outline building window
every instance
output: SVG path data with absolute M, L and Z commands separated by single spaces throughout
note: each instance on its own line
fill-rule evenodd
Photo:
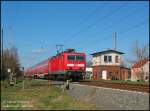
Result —
M 107 56 L 104 56 L 104 62 L 107 63 Z
M 115 56 L 115 62 L 118 63 L 119 62 L 118 57 L 119 56 Z
M 108 62 L 112 62 L 112 56 L 108 56 Z
M 112 56 L 104 56 L 104 61 L 105 63 L 112 62 Z

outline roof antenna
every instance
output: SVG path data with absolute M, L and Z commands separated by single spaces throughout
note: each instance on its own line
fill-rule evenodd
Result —
M 114 34 L 114 50 L 116 50 L 116 31 Z

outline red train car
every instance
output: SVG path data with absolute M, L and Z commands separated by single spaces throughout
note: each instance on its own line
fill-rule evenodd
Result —
M 31 77 L 31 75 L 35 78 L 42 78 L 59 79 L 69 79 L 78 80 L 82 79 L 85 73 L 86 65 L 86 57 L 85 53 L 75 52 L 75 50 L 73 49 L 67 49 L 67 50 L 60 53 L 55 56 L 52 57 L 32 67 L 31 67 L 29 72 Z

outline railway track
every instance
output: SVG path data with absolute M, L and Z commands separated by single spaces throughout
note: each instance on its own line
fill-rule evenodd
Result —
M 133 84 L 117 83 L 114 83 L 100 82 L 78 82 L 78 84 L 88 85 L 91 86 L 104 87 L 118 89 L 126 90 L 131 91 L 144 92 L 149 93 L 149 85 L 138 85 L 136 84 L 137 85 Z
M 131 91 L 144 92 L 149 93 L 149 85 L 135 84 L 121 83 L 110 83 L 102 81 L 80 81 L 78 82 L 72 82 L 70 83 L 76 84 L 80 84 L 92 86 L 103 87 L 110 88 L 119 89 Z M 50 80 L 51 81 L 51 85 L 64 85 L 66 81 L 62 81 Z M 39 79 L 35 79 L 33 80 L 42 81 L 46 81 L 48 80 Z

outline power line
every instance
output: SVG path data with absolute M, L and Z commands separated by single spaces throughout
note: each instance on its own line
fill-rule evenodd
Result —
M 132 27 L 128 28 L 129 29 L 123 32 L 120 33 L 122 34 L 126 33 L 141 26 L 146 24 L 148 21 L 148 19 L 145 20 L 137 24 Z
M 128 30 L 125 31 L 118 34 L 123 34 L 129 32 L 129 31 L 133 30 L 146 24 L 148 21 L 147 19 L 129 28 L 128 28 Z M 108 36 L 106 36 L 98 40 L 97 38 L 95 41 L 100 41 L 100 42 L 97 42 L 92 45 L 95 45 L 95 46 L 98 45 L 98 43 L 102 42 L 103 41 L 108 39 L 111 39 L 111 37 Z M 89 45 L 89 43 L 87 44 L 87 41 L 86 44 L 84 44 L 84 47 L 87 44 L 87 45 Z M 121 36 L 118 36 L 119 39 Z M 83 46 L 83 45 L 82 46 Z M 80 48 L 81 48 L 81 47 Z
M 125 6 L 127 5 L 125 3 L 123 4 L 118 8 L 114 10 L 113 10 L 109 13 L 104 16 L 97 19 L 97 20 L 90 24 L 85 28 L 84 28 L 78 32 L 74 34 L 74 35 L 70 37 L 70 40 L 65 41 L 65 43 L 69 41 L 69 43 L 72 39 L 73 41 L 73 37 L 74 38 L 81 33 L 86 31 L 86 29 L 89 29 L 99 22 L 104 21 L 102 20 L 106 20 L 106 18 L 111 16 L 112 15 L 117 12 Z
M 95 12 L 99 10 L 99 8 L 94 9 L 96 10 L 91 11 L 91 13 L 83 18 L 78 24 L 77 27 L 77 29 L 79 25 L 80 26 L 84 24 L 84 22 L 85 24 L 87 20 L 88 21 L 94 14 L 95 16 Z M 67 37 L 64 41 L 67 41 L 70 37 L 71 36 Z M 71 31 L 74 31 L 75 27 L 71 29 L 73 30 Z M 104 4 L 106 4 L 105 2 Z M 69 32 L 71 32 L 70 30 Z M 68 36 L 68 33 L 67 34 Z
M 126 19 L 132 17 L 133 13 L 137 13 L 138 11 L 138 13 L 142 11 L 143 10 L 139 9 L 136 8 L 132 13 L 125 16 L 121 18 L 119 19 L 121 20 L 117 20 L 123 22 L 123 20 L 128 20 Z M 104 28 L 103 29 L 105 32 L 107 28 L 107 31 L 109 29 L 113 27 L 114 27 L 114 24 L 112 24 L 111 25 L 107 27 L 107 26 Z M 81 38 L 79 43 L 78 41 L 78 45 L 84 45 L 82 42 L 84 41 L 81 41 Z M 91 42 L 91 40 L 90 39 L 86 39 L 86 42 Z M 119 22 L 117 25 L 116 23 L 115 26 L 119 25 L 120 25 Z M 95 34 L 99 33 L 100 32 L 96 32 Z M 98 40 L 97 38 L 96 40 Z M 82 38 L 83 38 L 83 37 L 82 36 Z M 84 38 L 84 40 L 85 40 L 85 39 Z M 74 39 L 74 41 L 75 41 L 75 40 Z
M 9 48 L 13 47 L 13 30 L 12 26 L 9 26 L 9 37 L 8 44 Z
M 120 20 L 117 20 L 123 22 L 123 20 L 127 20 L 128 17 L 132 17 L 130 16 L 134 14 L 130 14 L 126 16 L 121 18 Z M 114 27 L 114 24 L 111 24 L 110 26 L 103 28 L 103 29 L 105 32 L 107 28 L 107 31 L 109 29 L 113 27 Z M 139 10 L 140 9 L 136 10 L 133 12 L 131 13 L 135 13 L 141 11 L 141 9 Z M 85 41 L 88 43 L 90 43 L 92 41 L 88 39 L 88 40 Z M 93 41 L 98 41 L 100 39 L 98 38 Z M 118 23 L 119 24 L 115 24 L 115 25 L 116 26 L 120 24 Z M 94 34 L 100 33 L 98 32 Z M 81 47 L 83 44 L 82 42 Z M 129 29 L 128 31 L 130 31 Z M 124 31 L 123 33 L 125 33 Z M 106 38 L 105 36 L 104 38 Z M 136 26 L 135 25 L 135 27 L 136 27 Z M 102 39 L 103 39 L 103 38 L 102 37 Z

